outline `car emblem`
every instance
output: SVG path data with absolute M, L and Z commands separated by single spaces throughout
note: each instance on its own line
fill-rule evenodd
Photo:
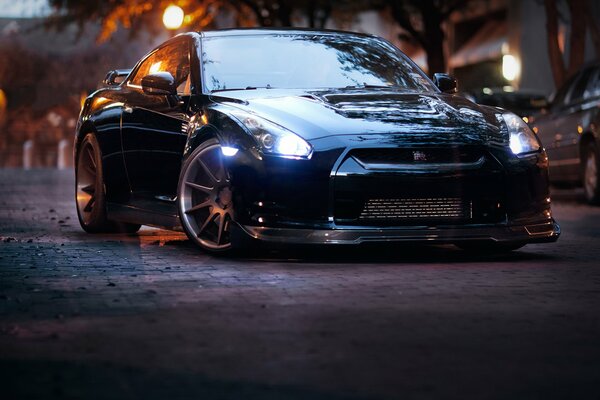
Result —
M 427 157 L 425 153 L 420 151 L 413 151 L 413 157 L 414 161 L 427 161 Z

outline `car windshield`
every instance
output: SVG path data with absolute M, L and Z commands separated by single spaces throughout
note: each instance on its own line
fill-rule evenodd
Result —
M 211 92 L 229 90 L 265 88 L 308 89 L 331 88 L 391 87 L 401 90 L 424 92 L 432 92 L 436 89 L 419 68 L 415 66 L 397 49 L 386 42 L 377 38 L 334 34 L 290 34 L 266 35 L 261 35 L 208 37 L 203 39 L 202 56 L 203 75 L 206 88 Z

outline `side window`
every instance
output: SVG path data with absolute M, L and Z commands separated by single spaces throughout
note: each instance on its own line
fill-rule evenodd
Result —
M 190 59 L 189 50 L 189 45 L 187 41 L 182 40 L 161 48 L 153 53 L 142 63 L 129 83 L 133 85 L 141 86 L 142 78 L 150 74 L 161 72 L 169 72 L 175 79 L 178 85 L 177 91 L 179 95 L 191 95 Z
M 584 100 L 600 97 L 600 68 L 596 68 L 593 75 L 591 77 L 586 88 L 583 96 Z
M 576 81 L 572 91 L 569 99 L 569 103 L 574 103 L 582 100 L 583 98 L 584 92 L 588 84 L 590 76 L 594 70 L 590 68 L 586 69 L 583 73 L 579 75 L 579 77 Z

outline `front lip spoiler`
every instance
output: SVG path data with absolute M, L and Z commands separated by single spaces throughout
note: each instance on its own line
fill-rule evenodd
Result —
M 364 243 L 389 242 L 451 243 L 480 241 L 485 242 L 512 243 L 540 243 L 555 242 L 559 237 L 561 232 L 560 227 L 555 220 L 522 225 L 476 225 L 425 227 L 361 228 L 354 227 L 349 229 L 313 229 L 279 228 L 235 225 L 237 233 L 244 233 L 251 238 L 265 242 L 285 244 L 341 244 L 354 245 Z

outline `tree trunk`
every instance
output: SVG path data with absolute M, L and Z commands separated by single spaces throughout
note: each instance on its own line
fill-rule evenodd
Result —
M 556 89 L 559 87 L 565 82 L 566 71 L 563 59 L 563 55 L 560 49 L 559 42 L 558 15 L 556 0 L 545 0 L 546 19 L 547 41 L 550 63 Z
M 257 24 L 262 27 L 271 26 L 269 18 L 265 18 L 262 14 L 262 10 L 260 6 L 254 1 L 250 0 L 242 0 L 238 3 L 241 3 L 251 10 L 254 15 Z M 229 1 L 230 4 L 236 9 L 238 13 L 244 12 L 244 10 L 240 8 L 239 4 L 235 1 Z
M 315 28 L 316 26 L 316 6 L 315 1 L 309 1 L 306 8 L 305 13 L 306 11 L 306 16 L 308 19 L 308 24 L 310 28 Z
M 407 4 L 401 0 L 396 0 L 389 3 L 391 12 L 394 19 L 416 42 L 418 42 L 425 52 L 427 57 L 428 74 L 432 75 L 438 72 L 447 72 L 446 58 L 444 50 L 445 34 L 442 25 L 447 16 L 436 1 L 432 0 L 415 0 L 411 1 L 411 6 L 407 9 Z M 412 8 L 417 10 L 420 14 L 423 26 L 422 30 L 418 30 L 412 25 L 410 13 Z
M 446 58 L 444 50 L 445 34 L 442 26 L 444 19 L 443 12 L 435 2 L 430 0 L 417 3 L 422 16 L 423 25 L 424 49 L 427 56 L 428 72 L 430 76 L 439 72 L 447 72 Z
M 308 20 L 308 24 L 310 28 L 324 29 L 326 24 L 328 20 L 331 15 L 332 8 L 331 4 L 327 2 L 323 4 L 319 4 L 315 1 L 309 1 L 305 9 L 305 13 Z
M 275 7 L 271 7 L 272 13 L 275 14 L 275 11 L 278 17 L 278 26 L 291 27 L 292 25 L 291 17 L 293 9 L 288 2 L 279 2 L 279 8 L 275 10 Z
M 425 39 L 427 43 L 425 49 L 427 56 L 428 72 L 430 76 L 438 72 L 447 72 L 447 66 L 444 48 L 445 34 L 442 28 L 441 16 L 435 15 L 430 15 L 430 17 L 425 20 L 425 30 L 426 34 Z
M 569 64 L 566 78 L 567 78 L 573 75 L 580 69 L 584 62 L 585 58 L 586 28 L 586 23 L 587 19 L 585 15 L 585 7 L 584 0 L 572 0 L 568 1 L 571 21 L 570 22 L 571 30 L 569 52 Z

